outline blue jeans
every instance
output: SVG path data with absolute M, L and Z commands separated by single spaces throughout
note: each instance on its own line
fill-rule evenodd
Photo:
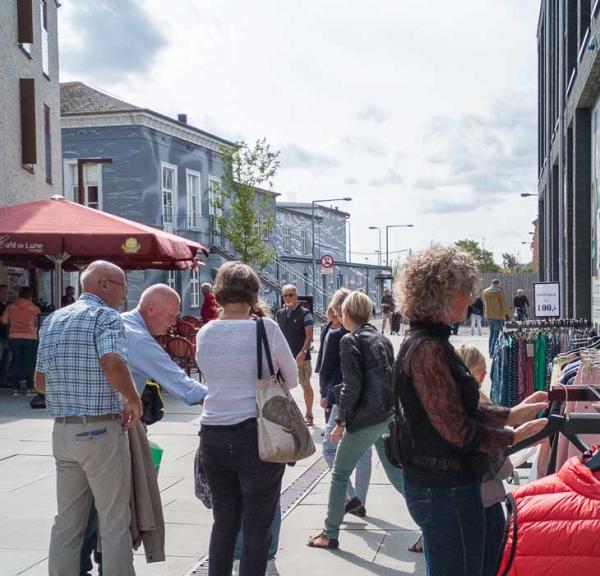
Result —
M 274 560 L 277 554 L 280 534 L 282 516 L 280 502 L 278 502 L 274 518 L 270 529 L 271 537 L 271 541 L 268 553 L 268 560 Z M 243 535 L 241 529 L 238 533 L 235 545 L 234 554 L 234 560 L 240 560 L 243 547 Z
M 389 480 L 399 493 L 403 493 L 403 474 L 402 470 L 393 466 L 388 460 L 386 455 L 382 435 L 388 431 L 388 420 L 379 424 L 367 427 L 351 433 L 346 429 L 338 447 L 333 466 L 324 532 L 327 537 L 337 539 L 339 534 L 339 527 L 343 520 L 345 509 L 345 495 L 350 475 L 365 452 L 374 445 Z
M 501 332 L 504 325 L 504 320 L 499 320 L 489 319 L 488 321 L 490 329 L 489 340 L 489 352 L 490 356 L 494 356 L 493 355 L 496 344 Z
M 410 515 L 422 531 L 427 576 L 481 576 L 484 563 L 485 537 L 486 528 L 485 512 L 481 498 L 481 484 L 477 483 L 449 488 L 437 488 L 418 485 L 405 478 L 404 485 L 404 494 Z
M 505 531 L 506 520 L 502 504 L 499 502 L 485 509 L 485 519 L 486 523 L 485 530 L 485 549 L 482 576 L 495 576 L 497 573 L 497 569 L 500 561 L 501 549 Z
M 363 505 L 366 505 L 367 495 L 369 489 L 372 466 L 372 449 L 370 445 L 361 457 L 356 465 L 355 474 L 355 487 L 353 486 L 352 481 L 348 479 L 346 492 L 346 496 L 349 500 L 357 496 Z M 335 403 L 332 407 L 329 419 L 325 428 L 325 432 L 322 447 L 323 456 L 330 470 L 332 469 L 339 443 L 331 441 L 330 436 L 336 425 L 335 418 L 336 420 L 338 409 Z

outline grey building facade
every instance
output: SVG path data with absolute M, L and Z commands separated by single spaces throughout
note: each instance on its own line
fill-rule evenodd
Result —
M 54 0 L 3 0 L 0 6 L 0 205 L 7 205 L 43 199 L 61 193 L 62 185 L 58 43 L 57 28 L 57 13 L 59 4 Z
M 126 103 L 80 83 L 61 84 L 64 186 L 64 195 L 68 198 L 98 209 L 174 233 L 199 242 L 207 247 L 214 245 L 226 247 L 218 236 L 215 223 L 216 211 L 213 200 L 220 186 L 223 167 L 219 147 L 232 143 L 188 125 L 183 114 L 177 120 Z M 194 270 L 170 272 L 155 270 L 129 272 L 129 308 L 136 304 L 143 289 L 152 283 L 163 282 L 175 288 L 182 295 L 182 312 L 198 316 L 201 304 L 200 283 L 214 279 L 214 271 L 222 261 L 216 252 L 206 264 Z M 82 191 L 77 186 L 81 175 L 83 183 Z
M 588 318 L 600 323 L 600 259 L 599 255 L 600 191 L 600 70 L 599 40 L 600 36 L 600 3 L 595 0 L 542 0 L 537 34 L 538 44 L 538 134 L 539 267 L 541 280 L 560 282 L 562 311 L 565 317 Z

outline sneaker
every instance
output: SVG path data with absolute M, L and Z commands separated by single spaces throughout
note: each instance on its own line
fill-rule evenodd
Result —
M 29 396 L 36 396 L 37 394 L 37 393 L 34 388 L 28 388 L 26 391 L 26 395 Z
M 353 497 L 346 503 L 345 508 L 345 513 L 352 513 L 357 510 L 358 510 L 362 507 L 363 507 L 361 500 L 357 497 Z
M 359 517 L 365 517 L 367 513 L 365 506 L 361 505 L 361 507 L 357 509 L 353 510 L 350 510 L 349 513 Z
M 232 571 L 232 576 L 239 576 L 240 566 L 240 560 L 238 559 L 239 560 L 234 560 Z
M 275 563 L 275 559 L 272 559 L 268 561 L 266 572 L 265 571 L 265 576 L 280 576 L 280 574 L 277 568 Z
M 20 396 L 20 390 L 18 389 L 13 389 L 13 391 L 12 396 L 15 397 Z

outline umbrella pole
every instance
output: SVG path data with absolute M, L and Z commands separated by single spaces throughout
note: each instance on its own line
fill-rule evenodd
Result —
M 68 253 L 64 252 L 62 254 L 54 256 L 55 255 L 45 255 L 54 265 L 54 305 L 55 309 L 59 309 L 61 306 L 61 302 L 63 290 L 62 286 L 63 282 L 62 273 L 62 265 L 70 256 Z

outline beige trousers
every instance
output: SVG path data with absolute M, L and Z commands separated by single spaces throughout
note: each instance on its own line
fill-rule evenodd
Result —
M 130 531 L 130 461 L 128 441 L 120 420 L 109 420 L 98 422 L 64 424 L 56 421 L 53 432 L 53 450 L 56 462 L 57 484 L 57 512 L 51 534 L 49 557 L 49 576 L 72 576 L 80 574 L 80 557 L 82 544 L 91 504 L 94 499 L 98 513 L 99 531 L 102 536 L 103 573 L 109 576 L 134 576 L 132 545 Z

